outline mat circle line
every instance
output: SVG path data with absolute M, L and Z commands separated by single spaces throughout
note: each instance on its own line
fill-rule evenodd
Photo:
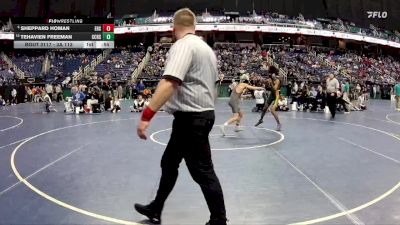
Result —
M 252 150 L 265 147 L 271 146 L 279 143 L 283 141 L 284 139 L 284 135 L 280 132 L 270 129 L 266 128 L 262 128 L 252 127 L 255 129 L 270 131 L 279 135 L 280 137 L 278 140 L 270 143 L 259 145 L 252 146 L 248 147 L 225 148 L 213 148 L 210 150 L 215 151 L 228 151 L 243 150 L 247 150 L 251 149 Z M 166 146 L 168 144 L 159 141 L 154 138 L 155 135 L 165 131 L 172 130 L 172 128 L 166 128 L 168 129 L 163 129 L 152 133 L 150 136 L 150 140 L 160 145 Z M 217 127 L 223 126 L 221 125 L 213 125 Z M 243 127 L 248 127 L 246 126 L 240 126 Z M 221 136 L 222 138 L 222 133 Z
M 4 129 L 1 129 L 0 132 L 6 131 L 11 129 L 15 128 L 23 123 L 24 121 L 23 119 L 19 117 L 9 116 L 0 116 L 0 118 L 9 118 L 18 119 L 20 122 L 17 124 Z
M 93 122 L 86 123 L 62 127 L 43 132 L 28 138 L 19 144 L 13 151 L 10 158 L 10 163 L 13 171 L 16 177 L 25 185 L 31 190 L 40 196 L 58 205 L 75 212 L 92 217 L 98 219 L 118 224 L 137 225 L 143 225 L 143 224 L 135 222 L 124 220 L 102 215 L 82 209 L 78 207 L 71 205 L 51 196 L 37 188 L 21 176 L 15 164 L 15 156 L 18 150 L 26 143 L 36 138 L 49 133 L 70 128 L 94 124 L 110 122 L 115 122 L 125 120 L 133 120 L 138 118 L 131 118 L 129 119 L 125 119 L 109 120 Z M 387 197 L 395 191 L 400 188 L 400 181 L 395 186 L 390 189 L 383 194 L 370 201 L 366 203 L 346 211 L 306 221 L 291 223 L 292 224 L 313 224 L 330 220 L 347 215 L 347 214 L 351 214 L 366 208 L 378 202 Z M 319 119 L 309 118 L 294 118 L 286 117 L 284 118 L 310 120 L 343 124 L 361 127 L 379 132 L 390 136 L 400 141 L 400 138 L 397 137 L 385 131 L 370 127 L 358 124 L 352 123 L 332 121 Z M 166 117 L 172 117 L 170 116 L 160 116 L 155 118 Z
M 400 125 L 400 122 L 395 121 L 391 119 L 390 120 L 390 116 L 400 116 L 400 114 L 397 114 L 393 113 L 391 114 L 387 114 L 385 118 L 390 122 L 395 124 Z
M 373 205 L 377 203 L 387 197 L 398 189 L 400 188 L 400 180 L 396 185 L 391 188 L 386 192 L 372 200 L 368 202 L 356 207 L 342 212 L 319 218 L 300 222 L 291 223 L 290 225 L 296 225 L 313 224 L 327 221 L 344 216 L 350 214 L 357 212 Z M 392 137 L 400 141 L 400 138 L 390 133 L 376 128 L 370 127 L 364 125 L 346 122 L 335 121 L 327 120 L 312 118 L 302 118 L 284 117 L 284 118 L 303 120 L 308 120 L 325 122 L 341 124 L 354 126 L 359 127 L 360 127 L 378 132 Z

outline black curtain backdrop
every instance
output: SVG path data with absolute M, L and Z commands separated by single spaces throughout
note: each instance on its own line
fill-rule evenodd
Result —
M 258 12 L 264 11 L 275 12 L 292 16 L 297 16 L 300 12 L 306 18 L 316 18 L 320 17 L 339 18 L 345 20 L 354 22 L 358 25 L 368 27 L 370 23 L 383 28 L 400 30 L 400 0 L 150 0 L 146 1 L 142 0 L 1 0 L 0 9 L 0 17 L 7 16 L 44 16 L 67 15 L 72 13 L 76 15 L 99 16 L 104 16 L 111 11 L 116 17 L 124 15 L 136 13 L 143 16 L 152 14 L 156 8 L 160 14 L 170 14 L 180 7 L 188 7 L 200 14 L 207 8 L 211 12 L 234 11 L 238 11 L 243 15 L 248 12 L 252 12 L 253 8 Z M 367 18 L 367 11 L 386 11 L 388 15 L 387 19 L 372 19 Z

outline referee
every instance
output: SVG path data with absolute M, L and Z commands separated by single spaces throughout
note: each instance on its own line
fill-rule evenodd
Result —
M 170 50 L 167 57 L 164 74 L 149 105 L 144 111 L 137 129 L 138 136 L 142 139 L 147 139 L 146 131 L 154 114 L 165 104 L 165 110 L 174 115 L 171 137 L 161 160 L 162 173 L 157 193 L 154 201 L 147 205 L 135 204 L 135 209 L 141 214 L 145 215 L 154 223 L 161 223 L 161 214 L 165 201 L 175 185 L 178 175 L 179 164 L 184 159 L 191 175 L 195 182 L 199 184 L 204 196 L 211 214 L 210 219 L 207 225 L 226 225 L 226 214 L 222 189 L 213 168 L 210 146 L 208 137 L 215 121 L 214 104 L 216 99 L 218 79 L 217 60 L 213 50 L 199 37 L 195 35 L 195 15 L 190 9 L 184 8 L 177 11 L 174 16 L 174 26 L 173 31 L 177 40 Z
M 337 103 L 337 93 L 339 90 L 339 84 L 338 80 L 334 77 L 334 74 L 330 73 L 326 81 L 327 100 L 327 104 L 329 108 L 333 120 L 335 118 Z

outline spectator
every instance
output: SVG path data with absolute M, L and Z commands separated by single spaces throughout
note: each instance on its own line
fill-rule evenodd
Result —
M 326 95 L 324 91 L 323 90 L 322 86 L 318 86 L 317 90 L 317 94 L 315 100 L 315 104 L 314 104 L 312 109 L 310 110 L 317 111 L 324 110 L 326 105 Z
M 25 101 L 26 93 L 27 93 L 24 85 L 20 84 L 16 87 L 18 95 L 17 96 L 17 102 L 20 103 L 25 103 Z
M 310 97 L 312 98 L 316 98 L 318 92 L 316 91 L 314 87 L 311 87 L 310 93 Z
M 43 101 L 42 96 L 41 98 L 42 92 L 41 88 L 37 86 L 35 89 L 35 91 L 34 102 L 37 103 L 41 101 Z
M 345 99 L 343 93 L 339 91 L 337 91 L 337 100 L 336 100 L 340 107 L 341 106 L 343 109 L 345 114 L 351 113 L 350 112 L 350 105 L 351 103 Z
M 148 106 L 152 98 L 152 96 L 150 95 L 148 95 L 144 103 L 144 108 Z
M 85 95 L 78 89 L 79 88 L 75 86 L 71 89 L 72 95 L 71 108 L 77 107 L 81 108 L 83 106 L 83 102 L 85 99 Z
M 102 88 L 103 92 L 103 97 L 104 97 L 103 101 L 105 102 L 105 100 L 108 96 L 110 91 L 112 91 L 111 80 L 111 76 L 110 74 L 106 74 L 104 77 Z
M 51 98 L 49 94 L 45 92 L 42 92 L 42 96 L 43 100 L 45 103 L 45 112 L 48 113 L 50 112 L 50 107 L 52 104 Z
M 396 105 L 396 110 L 399 111 L 400 111 L 400 78 L 399 78 L 397 83 L 394 88 L 395 95 Z
M 33 98 L 32 91 L 30 87 L 28 86 L 26 86 L 27 100 L 28 102 L 32 102 Z
M 282 95 L 280 95 L 280 99 L 278 101 L 278 110 L 281 111 L 287 111 L 289 110 L 287 98 L 286 98 Z
M 236 83 L 235 79 L 232 79 L 231 84 L 229 86 L 229 90 L 228 88 L 229 94 L 230 96 L 232 92 L 234 89 L 235 91 L 235 89 L 237 85 L 237 81 Z
M 147 99 L 147 96 L 152 94 L 151 90 L 146 88 L 143 92 L 143 94 Z
M 58 102 L 61 101 L 59 100 L 64 101 L 63 96 L 62 89 L 60 84 L 58 84 L 55 89 L 56 95 L 56 101 Z
M 125 90 L 126 88 L 125 93 L 125 99 L 131 100 L 132 96 L 133 88 L 132 90 L 132 86 L 133 85 L 130 84 L 126 85 Z
M 121 108 L 120 106 L 120 102 L 117 96 L 114 96 L 113 100 L 111 102 L 111 108 L 112 106 L 111 111 L 112 113 L 116 113 L 120 112 Z
M 0 107 L 2 107 L 6 105 L 6 103 L 1 94 L 0 97 Z
M 47 84 L 45 87 L 46 93 L 49 95 L 50 99 L 53 99 L 53 90 L 54 92 L 53 87 L 51 84 Z
M 33 86 L 31 90 L 32 94 L 31 102 L 35 102 L 35 98 L 37 90 L 36 91 L 36 87 Z
M 119 84 L 117 88 L 118 96 L 117 95 L 118 99 L 123 99 L 123 89 L 121 84 Z
M 256 103 L 256 107 L 255 112 L 258 112 L 262 110 L 264 106 L 265 98 L 266 100 L 265 94 L 266 96 L 265 90 L 255 90 L 254 93 L 254 95 Z
M 140 80 L 139 84 L 137 86 L 137 90 L 139 94 L 143 94 L 144 90 L 145 90 L 145 86 L 143 82 L 143 80 Z
M 138 97 L 138 99 L 135 99 L 133 103 L 133 106 L 129 107 L 131 108 L 131 112 L 142 112 L 145 106 L 145 101 L 142 96 L 142 95 L 139 94 Z
M 105 99 L 104 102 L 104 107 L 106 111 L 110 110 L 112 106 L 111 104 L 112 98 L 112 96 L 110 92 L 105 93 L 106 97 L 103 98 Z
M 132 97 L 131 95 L 132 99 L 137 99 L 139 93 L 137 89 L 135 84 L 133 84 L 132 87 Z
M 222 72 L 219 76 L 219 85 L 220 87 L 224 79 L 225 76 Z
M 373 91 L 373 99 L 376 99 L 377 95 L 377 89 L 376 85 L 373 85 L 373 89 L 372 87 Z
M 17 90 L 14 88 L 12 88 L 11 95 L 12 98 L 11 105 L 16 105 L 17 103 Z

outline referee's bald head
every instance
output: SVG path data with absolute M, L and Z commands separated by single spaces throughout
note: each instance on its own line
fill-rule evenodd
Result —
M 174 28 L 194 29 L 195 29 L 196 21 L 196 17 L 194 13 L 188 8 L 183 8 L 175 12 L 174 17 Z

